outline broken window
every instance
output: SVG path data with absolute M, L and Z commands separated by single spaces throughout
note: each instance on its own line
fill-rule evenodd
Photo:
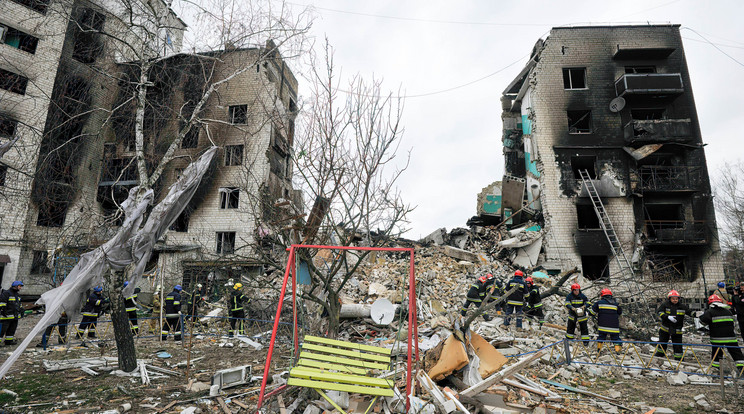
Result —
M 0 137 L 7 138 L 14 138 L 17 127 L 18 121 L 8 118 L 4 117 L 0 114 Z
M 103 44 L 99 35 L 103 30 L 105 19 L 105 15 L 94 10 L 90 9 L 83 9 L 80 13 L 75 26 L 76 31 L 72 57 L 79 62 L 87 64 L 93 63 L 103 50 Z
M 216 232 L 217 238 L 216 253 L 221 254 L 233 254 L 235 249 L 236 232 Z
M 247 105 L 235 105 L 233 106 L 229 106 L 229 119 L 232 124 L 247 124 Z
M 7 166 L 3 165 L 0 165 L 0 187 L 5 186 L 6 179 L 7 173 Z
M 586 80 L 586 68 L 564 68 L 563 73 L 564 89 L 587 89 Z
M 571 134 L 588 134 L 592 132 L 591 123 L 591 110 L 575 110 L 573 111 L 567 111 L 568 125 L 568 132 Z
M 40 13 L 45 14 L 50 0 L 10 0 L 16 3 L 20 4 L 30 9 Z
M 599 219 L 594 209 L 593 205 L 589 204 L 576 204 L 577 218 L 577 224 L 579 229 L 584 230 L 588 230 L 601 229 Z
M 240 190 L 236 187 L 229 187 L 225 188 L 220 188 L 220 209 L 237 209 L 239 205 L 239 196 Z
M 656 73 L 656 67 L 651 65 L 644 65 L 642 66 L 625 66 L 625 73 L 628 74 L 635 74 L 652 73 Z
M 648 252 L 647 262 L 652 275 L 652 280 L 655 282 L 693 281 L 687 266 L 688 257 L 681 255 L 668 255 Z
M 649 108 L 647 109 L 631 109 L 631 118 L 634 120 L 659 120 L 664 118 L 664 108 Z
M 44 202 L 40 204 L 37 219 L 37 225 L 44 227 L 62 227 L 65 221 L 68 204 L 68 202 L 56 199 L 61 198 L 51 194 L 48 197 Z
M 579 171 L 583 170 L 587 171 L 591 179 L 596 179 L 597 177 L 595 165 L 596 165 L 596 156 L 571 156 L 571 166 L 574 176 L 574 178 L 579 179 L 581 178 Z
M 186 232 L 188 231 L 190 215 L 192 213 L 190 208 L 186 207 L 176 219 L 173 223 L 169 228 L 171 231 L 178 232 Z
M 242 164 L 243 154 L 243 145 L 229 145 L 225 147 L 225 166 L 234 166 Z
M 34 54 L 36 50 L 38 42 L 38 38 L 11 27 L 0 25 L 0 39 L 5 44 L 28 53 Z M 5 33 L 4 39 L 2 35 L 3 30 Z
M 590 280 L 609 280 L 609 256 L 581 256 L 582 268 L 583 276 Z
M 2 69 L 0 69 L 0 88 L 17 94 L 24 95 L 28 84 L 28 79 L 24 76 Z
M 198 144 L 198 140 L 200 129 L 197 125 L 193 125 L 189 131 L 185 135 L 181 143 L 181 148 L 186 149 L 197 148 Z
M 38 251 L 33 251 L 33 256 L 31 270 L 31 274 L 46 274 L 51 273 L 51 269 L 47 265 L 47 261 L 48 255 L 47 251 Z

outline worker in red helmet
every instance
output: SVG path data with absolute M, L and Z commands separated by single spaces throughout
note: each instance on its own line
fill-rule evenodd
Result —
M 710 306 L 699 319 L 701 323 L 709 326 L 709 333 L 711 345 L 712 359 L 711 367 L 716 368 L 720 367 L 720 360 L 725 349 L 728 350 L 736 365 L 737 376 L 741 376 L 744 372 L 744 355 L 739 347 L 735 334 L 734 318 L 727 304 L 717 295 L 713 294 L 707 299 Z
M 585 345 L 588 345 L 590 338 L 588 330 L 588 322 L 587 307 L 589 303 L 588 299 L 581 291 L 580 285 L 577 283 L 571 284 L 571 293 L 568 294 L 566 298 L 565 305 L 569 314 L 567 323 L 566 334 L 566 339 L 575 339 L 574 333 L 578 322 L 581 333 L 581 338 L 584 342 Z
M 593 306 L 589 309 L 589 313 L 597 318 L 598 331 L 597 344 L 599 350 L 601 350 L 603 342 L 609 337 L 615 344 L 614 348 L 618 354 L 622 348 L 620 341 L 619 317 L 622 313 L 622 308 L 614 298 L 612 291 L 608 288 L 603 288 L 600 293 L 600 300 L 593 304 Z
M 666 300 L 660 304 L 656 311 L 660 319 L 661 323 L 659 330 L 659 342 L 656 347 L 655 356 L 664 357 L 666 354 L 667 344 L 671 337 L 675 360 L 680 361 L 683 359 L 683 352 L 682 339 L 684 320 L 685 315 L 691 315 L 691 311 L 687 305 L 681 302 L 680 294 L 675 290 L 671 290 L 668 294 Z
M 466 316 L 468 307 L 472 304 L 477 308 L 481 306 L 484 301 L 489 297 L 489 293 L 492 296 L 498 296 L 498 292 L 496 292 L 498 286 L 495 278 L 492 273 L 487 273 L 487 274 L 479 277 L 475 282 L 471 284 L 466 296 L 466 300 L 461 308 L 461 316 Z M 486 321 L 490 321 L 492 319 L 489 315 L 484 313 L 483 317 Z
M 540 295 L 539 288 L 535 285 L 532 277 L 527 277 L 525 280 L 528 291 L 526 298 L 526 315 L 537 320 L 541 329 L 545 322 L 544 317 L 543 306 Z
M 506 291 L 508 291 L 516 287 L 516 290 L 509 295 L 505 308 L 505 315 L 503 326 L 506 327 L 510 326 L 511 314 L 516 314 L 516 325 L 517 329 L 522 329 L 522 317 L 525 295 L 527 292 L 527 287 L 523 278 L 524 274 L 521 270 L 516 270 L 513 277 L 505 287 Z

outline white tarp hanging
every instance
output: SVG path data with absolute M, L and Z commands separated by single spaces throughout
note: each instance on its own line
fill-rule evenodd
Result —
M 82 255 L 78 263 L 70 272 L 61 286 L 45 292 L 37 302 L 46 305 L 46 312 L 18 347 L 0 368 L 0 378 L 3 378 L 13 364 L 36 336 L 50 324 L 55 323 L 64 310 L 72 321 L 79 315 L 87 290 L 101 284 L 103 276 L 107 270 L 121 271 L 131 264 L 136 264 L 130 278 L 130 286 L 122 292 L 126 295 L 130 294 L 143 273 L 144 267 L 150 257 L 155 243 L 181 213 L 191 199 L 217 151 L 217 147 L 212 147 L 186 168 L 177 182 L 173 184 L 165 198 L 152 210 L 145 225 L 140 229 L 147 207 L 152 203 L 154 195 L 152 190 L 148 190 L 135 205 L 135 201 L 139 188 L 132 188 L 126 201 L 121 205 L 125 215 L 124 223 L 114 237 L 99 247 Z

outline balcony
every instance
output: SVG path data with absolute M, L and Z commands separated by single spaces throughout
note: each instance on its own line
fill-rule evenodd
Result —
M 703 221 L 667 220 L 646 220 L 645 225 L 647 239 L 644 244 L 651 245 L 684 245 L 688 246 L 695 245 L 704 245 L 708 243 L 708 239 L 707 222 Z
M 698 190 L 701 182 L 702 174 L 702 167 L 688 166 L 639 166 L 637 179 L 634 183 L 636 192 L 693 192 Z
M 656 73 L 643 73 L 639 74 L 625 74 L 615 81 L 616 96 L 620 97 L 645 96 L 658 98 L 670 96 L 676 96 L 682 94 L 684 90 L 681 74 L 677 73 L 662 74 Z
M 656 120 L 633 120 L 624 126 L 624 134 L 625 142 L 629 144 L 642 143 L 642 144 L 663 143 L 685 143 L 690 141 L 692 137 L 690 119 L 660 119 Z

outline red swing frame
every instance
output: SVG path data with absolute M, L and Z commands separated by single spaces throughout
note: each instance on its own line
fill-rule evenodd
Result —
M 371 251 L 393 251 L 410 253 L 409 278 L 408 343 L 406 390 L 406 413 L 410 407 L 410 397 L 413 393 L 412 382 L 412 376 L 413 362 L 419 360 L 418 338 L 414 254 L 414 248 L 355 247 L 344 246 L 310 245 L 291 245 L 289 249 L 289 256 L 283 280 L 266 361 L 264 368 L 257 406 L 257 414 L 265 399 L 285 389 L 286 384 L 266 394 L 266 389 L 280 317 L 290 275 L 292 280 L 293 318 L 294 342 L 295 355 L 299 350 L 299 345 L 297 317 L 297 287 L 295 263 L 295 253 L 297 249 L 308 248 L 338 250 Z

